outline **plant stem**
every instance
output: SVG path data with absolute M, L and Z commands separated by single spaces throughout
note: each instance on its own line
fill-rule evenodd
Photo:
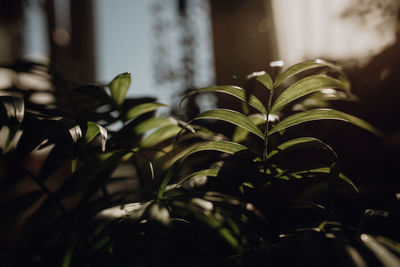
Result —
M 272 100 L 274 92 L 274 87 L 270 92 L 270 93 L 267 106 L 267 116 L 266 121 L 265 134 L 264 132 L 265 139 L 263 153 L 264 172 L 267 177 L 267 157 L 268 151 L 269 127 L 269 121 L 270 111 L 272 103 Z

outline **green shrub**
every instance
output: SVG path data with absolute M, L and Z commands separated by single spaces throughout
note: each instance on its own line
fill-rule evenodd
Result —
M 19 96 L 0 96 L 0 117 L 4 136 L 2 161 L 9 165 L 9 177 L 3 181 L 3 192 L 14 189 L 17 183 L 30 178 L 36 185 L 20 194 L 4 205 L 10 211 L 4 211 L 9 221 L 25 218 L 19 237 L 19 249 L 11 250 L 4 262 L 9 265 L 114 266 L 177 266 L 198 266 L 207 264 L 222 266 L 256 266 L 264 264 L 289 266 L 293 260 L 300 266 L 364 266 L 378 263 L 388 267 L 398 265 L 398 244 L 386 238 L 377 238 L 364 233 L 346 220 L 345 215 L 331 201 L 342 193 L 351 197 L 357 194 L 357 187 L 338 167 L 337 155 L 330 146 L 312 135 L 296 136 L 296 127 L 320 120 L 334 120 L 347 122 L 379 136 L 384 135 L 364 120 L 329 107 L 329 99 L 354 99 L 344 73 L 336 66 L 321 60 L 314 60 L 294 65 L 273 77 L 265 72 L 253 73 L 247 78 L 263 84 L 267 103 L 263 103 L 251 91 L 234 86 L 214 86 L 197 90 L 186 97 L 201 93 L 217 93 L 240 99 L 244 110 L 218 109 L 202 112 L 189 122 L 181 121 L 171 117 L 156 117 L 155 110 L 168 107 L 151 99 L 124 99 L 132 79 L 129 73 L 120 74 L 108 85 L 86 85 L 72 89 L 70 93 L 87 100 L 87 108 L 77 106 L 78 113 L 72 119 L 57 115 L 58 109 L 33 105 Z M 30 170 L 25 163 L 40 150 L 45 151 L 46 157 L 37 172 Z M 224 130 L 225 122 L 236 128 L 232 134 Z M 309 71 L 320 71 L 309 76 Z

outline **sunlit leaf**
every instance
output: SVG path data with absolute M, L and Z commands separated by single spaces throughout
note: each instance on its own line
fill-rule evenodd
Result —
M 389 267 L 393 267 L 400 266 L 400 259 L 386 247 L 378 242 L 372 235 L 366 234 L 362 233 L 364 234 L 361 234 L 360 238 L 365 247 L 367 247 L 375 256 L 379 261 L 382 266 Z
M 322 67 L 329 67 L 339 71 L 338 67 L 330 63 L 320 59 L 315 59 L 317 60 L 312 60 L 299 63 L 292 66 L 283 72 L 279 74 L 275 82 L 275 87 L 278 87 L 282 82 L 291 77 L 303 71 L 315 68 Z
M 214 119 L 221 120 L 229 122 L 246 130 L 253 133 L 259 137 L 264 140 L 264 136 L 260 129 L 247 117 L 244 115 L 238 112 L 232 110 L 224 109 L 218 109 L 216 110 L 212 110 L 206 111 L 198 115 L 195 119 L 195 120 L 202 119 Z
M 107 135 L 107 130 L 103 127 L 94 122 L 87 122 L 87 127 L 85 135 L 83 139 L 87 143 L 91 142 L 98 134 L 100 134 L 101 140 L 101 150 L 105 152 L 106 147 Z M 76 158 L 72 160 L 71 167 L 72 173 L 74 173 L 75 172 L 78 160 L 77 158 Z
M 103 127 L 93 122 L 87 122 L 87 129 L 86 133 L 84 137 L 85 141 L 88 143 L 94 139 L 99 133 L 101 137 L 101 147 L 102 151 L 105 151 L 105 147 L 107 139 L 107 130 Z
M 274 86 L 271 76 L 267 73 L 266 74 L 265 72 L 260 75 L 259 76 L 258 74 L 256 79 L 264 85 L 267 89 L 271 90 L 275 87 Z
M 131 80 L 131 74 L 129 73 L 123 73 L 119 75 L 111 82 L 109 86 L 111 93 L 112 98 L 113 98 L 115 103 L 119 106 L 124 102 L 126 94 L 130 86 Z
M 246 130 L 240 127 L 236 127 L 236 128 L 233 134 L 232 139 L 235 142 L 240 142 L 244 141 L 247 137 L 249 132 Z M 265 124 L 266 120 L 266 116 L 262 114 L 258 113 L 254 114 L 252 114 L 247 117 L 257 126 L 264 124 Z
M 176 120 L 173 119 L 173 118 L 153 117 L 155 118 L 151 118 L 144 121 L 135 126 L 134 131 L 137 135 L 143 134 L 150 130 L 157 128 L 160 128 L 164 126 L 171 125 L 176 125 Z
M 126 119 L 132 119 L 137 117 L 143 114 L 156 110 L 161 107 L 167 107 L 169 106 L 161 103 L 154 102 L 150 102 L 152 103 L 148 103 L 140 104 L 130 109 L 126 114 Z
M 271 113 L 275 113 L 278 112 L 287 105 L 293 101 L 301 97 L 314 92 L 319 91 L 323 89 L 332 89 L 330 88 L 336 89 L 347 90 L 344 84 L 340 81 L 336 79 L 323 75 L 313 75 L 308 77 L 307 77 L 298 81 L 285 90 L 274 102 L 271 108 Z
M 190 150 L 185 156 L 185 158 L 195 153 L 202 151 L 208 151 L 206 150 L 214 151 L 225 152 L 223 153 L 233 154 L 246 149 L 248 148 L 240 144 L 228 141 L 209 141 L 211 142 L 206 142 Z
M 227 141 L 210 141 L 208 142 L 199 142 L 195 143 L 188 147 L 180 151 L 175 154 L 167 154 L 165 157 L 168 159 L 162 164 L 162 169 L 165 170 L 171 167 L 175 163 L 197 152 L 204 151 L 217 151 L 224 152 L 230 154 L 232 154 L 248 148 L 240 144 Z
M 177 135 L 182 129 L 182 128 L 176 125 L 168 125 L 158 129 L 148 136 L 141 141 L 141 146 L 144 147 L 151 147 L 156 145 L 164 141 Z
M 6 152 L 9 148 L 10 144 L 18 130 L 24 118 L 25 111 L 25 107 L 23 99 L 24 98 L 12 96 L 0 96 L 0 128 L 6 125 L 9 131 L 8 132 L 7 138 L 5 143 L 3 152 Z
M 202 144 L 202 142 L 196 142 L 189 146 L 182 149 L 178 151 L 173 150 L 173 145 L 168 146 L 166 151 L 170 152 L 168 153 L 162 152 L 161 151 L 159 155 L 155 155 L 155 159 L 159 157 L 161 162 L 163 162 L 161 168 L 162 171 L 166 170 L 171 167 L 171 166 L 182 158 L 191 150 Z
M 299 124 L 306 122 L 318 120 L 338 120 L 347 122 L 357 126 L 379 136 L 383 137 L 384 135 L 383 133 L 365 121 L 361 119 L 343 112 L 331 109 L 314 109 L 294 114 L 283 120 L 274 126 L 268 133 L 269 136 L 274 133 Z
M 398 254 L 400 254 L 400 243 L 389 238 L 382 236 L 378 236 L 377 235 L 376 240 L 382 244 L 383 244 Z
M 178 160 L 179 159 L 176 159 L 169 165 L 166 173 L 162 179 L 157 191 L 157 198 L 160 199 L 163 197 L 167 186 L 174 177 L 179 167 L 180 163 Z
M 61 117 L 43 117 L 27 112 L 24 122 L 24 130 L 17 145 L 17 153 L 20 158 L 24 158 L 25 157 L 36 148 L 41 149 L 44 142 L 46 145 L 57 144 L 63 146 L 69 150 L 82 138 L 82 132 L 81 128 L 77 122 Z
M 21 123 L 24 117 L 24 112 L 25 108 L 23 98 L 19 97 L 11 96 L 0 96 L 0 126 L 6 124 L 7 126 L 7 122 L 14 121 L 20 123 Z
M 316 138 L 310 137 L 300 137 L 302 138 L 298 138 L 287 141 L 281 144 L 275 149 L 268 153 L 267 158 L 268 159 L 269 159 L 282 151 L 293 150 L 293 149 L 302 148 L 321 148 L 326 149 L 331 152 L 336 158 L 336 154 L 329 145 Z
M 223 93 L 231 95 L 243 101 L 248 103 L 248 104 L 256 109 L 260 112 L 264 114 L 267 114 L 266 108 L 264 106 L 259 100 L 258 98 L 251 94 L 247 92 L 243 89 L 239 87 L 233 86 L 210 86 L 212 87 L 203 88 L 196 91 L 196 93 L 211 92 Z
M 159 202 L 153 202 L 151 206 L 149 207 L 147 211 L 148 213 L 148 219 L 151 221 L 155 221 L 160 223 L 164 225 L 167 225 L 170 221 L 170 214 L 167 208 Z
M 215 177 L 218 175 L 219 169 L 206 169 L 197 172 L 191 173 L 192 174 L 186 176 L 180 180 L 177 184 L 177 186 L 179 186 L 181 185 L 192 178 L 200 176 L 206 176 Z

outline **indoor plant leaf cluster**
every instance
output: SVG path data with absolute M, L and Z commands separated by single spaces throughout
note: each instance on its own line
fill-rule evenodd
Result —
M 84 85 L 71 89 L 71 93 L 86 99 L 88 104 L 70 117 L 57 115 L 58 109 L 32 105 L 27 98 L 13 95 L 0 97 L 1 126 L 5 129 L 2 162 L 13 162 L 9 177 L 2 188 L 14 189 L 24 179 L 31 179 L 36 187 L 24 191 L 9 201 L 12 212 L 5 213 L 12 220 L 24 218 L 18 245 L 29 248 L 10 252 L 4 264 L 25 264 L 75 266 L 110 265 L 179 265 L 258 266 L 264 264 L 290 266 L 290 257 L 280 258 L 291 250 L 301 266 L 314 263 L 327 265 L 365 266 L 370 265 L 395 266 L 399 264 L 397 242 L 366 234 L 348 222 L 329 202 L 336 191 L 345 188 L 349 194 L 357 195 L 357 187 L 338 167 L 337 154 L 327 143 L 311 135 L 296 136 L 292 134 L 298 126 L 322 120 L 333 120 L 347 122 L 378 136 L 384 136 L 380 131 L 362 119 L 332 108 L 313 106 L 298 112 L 293 107 L 328 90 L 335 92 L 338 99 L 353 99 L 345 74 L 337 66 L 319 59 L 296 64 L 283 71 L 279 69 L 272 75 L 265 72 L 256 72 L 247 77 L 262 84 L 268 102 L 264 103 L 251 90 L 233 86 L 214 86 L 196 90 L 184 98 L 203 93 L 215 93 L 239 99 L 243 104 L 243 110 L 219 109 L 204 111 L 188 122 L 171 117 L 154 116 L 156 110 L 169 107 L 150 98 L 138 99 L 125 98 L 131 83 L 131 75 L 127 73 L 120 74 L 108 85 Z M 323 201 L 291 196 L 291 200 L 283 198 L 289 194 L 303 194 L 309 188 L 326 197 Z M 37 170 L 32 170 L 27 163 L 33 160 L 41 150 L 46 155 Z M 315 249 L 322 249 L 336 260 L 324 261 L 325 256 L 312 256 Z M 305 185 L 294 191 L 290 187 L 292 182 L 304 181 Z M 237 128 L 232 132 L 225 132 L 222 126 L 225 122 Z M 322 182 L 327 186 L 321 189 L 310 186 L 310 182 Z M 382 259 L 382 251 L 388 255 L 389 260 Z

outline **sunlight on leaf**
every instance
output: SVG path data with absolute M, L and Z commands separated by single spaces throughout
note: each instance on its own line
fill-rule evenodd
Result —
M 6 124 L 8 131 L 6 140 L 3 149 L 3 153 L 7 152 L 11 143 L 15 136 L 24 118 L 25 112 L 25 107 L 23 98 L 19 97 L 11 96 L 0 96 L 0 130 Z
M 191 155 L 198 152 L 203 151 L 207 151 L 207 150 L 223 152 L 225 153 L 232 154 L 236 153 L 240 151 L 245 150 L 248 148 L 240 144 L 228 141 L 209 141 L 211 142 L 206 142 L 192 149 L 186 154 L 184 158 L 186 158 Z
M 247 117 L 244 115 L 238 112 L 232 110 L 224 109 L 218 109 L 216 110 L 212 110 L 206 111 L 198 115 L 195 119 L 195 120 L 202 119 L 214 119 L 221 120 L 229 122 L 246 130 L 252 133 L 253 133 L 259 137 L 263 140 L 264 140 L 264 136 L 260 129 Z
M 110 219 L 117 219 L 122 218 L 129 215 L 134 217 L 136 216 L 138 220 L 143 214 L 145 210 L 145 209 L 153 202 L 150 201 L 143 203 L 135 202 L 137 203 L 129 203 L 125 204 L 122 206 L 117 206 L 100 211 L 96 216 L 97 218 Z
M 87 130 L 85 135 L 84 138 L 86 142 L 87 143 L 91 142 L 100 132 L 101 140 L 101 147 L 102 151 L 105 151 L 105 149 L 107 138 L 107 130 L 103 127 L 97 124 L 98 123 L 90 122 L 91 121 L 87 122 Z
M 155 118 L 151 118 L 140 123 L 134 128 L 134 132 L 139 135 L 142 134 L 146 133 L 148 131 L 156 128 L 160 128 L 169 125 L 177 125 L 177 121 L 176 120 L 172 118 L 154 117 Z
M 365 121 L 353 116 L 336 110 L 330 109 L 314 109 L 294 114 L 283 120 L 274 126 L 268 133 L 269 136 L 274 133 L 285 129 L 302 123 L 307 122 L 318 120 L 338 120 L 347 122 L 357 126 L 366 130 L 372 133 L 381 137 L 384 137 L 384 134 L 380 131 Z
M 264 72 L 263 74 L 259 75 L 258 74 L 256 80 L 260 82 L 269 90 L 275 89 L 274 88 L 274 82 L 273 82 L 271 77 L 268 73 Z
M 247 137 L 249 132 L 241 127 L 236 127 L 232 137 L 232 141 L 236 142 L 240 142 L 244 141 Z M 266 115 L 261 114 L 259 113 L 255 113 L 257 114 L 252 114 L 247 117 L 257 126 L 259 126 L 265 124 L 266 120 Z
M 176 186 L 179 186 L 191 179 L 200 176 L 208 176 L 215 177 L 218 175 L 219 171 L 219 169 L 207 169 L 192 173 L 191 174 L 186 176 L 179 181 Z
M 383 236 L 377 236 L 376 239 L 379 242 L 390 248 L 390 249 L 399 254 L 400 254 L 400 243 L 398 242 Z
M 169 223 L 170 219 L 170 215 L 168 209 L 157 202 L 155 202 L 150 206 L 148 210 L 149 214 L 149 218 L 158 222 L 162 224 L 166 225 Z
M 266 108 L 264 106 L 259 100 L 258 98 L 251 94 L 247 92 L 243 89 L 239 87 L 235 86 L 210 86 L 212 87 L 203 88 L 196 91 L 194 92 L 197 93 L 210 92 L 223 93 L 228 94 L 235 97 L 239 99 L 258 110 L 260 112 L 264 114 L 267 114 Z
M 312 60 L 303 62 L 293 65 L 290 67 L 285 71 L 278 75 L 278 76 L 275 82 L 275 87 L 278 87 L 282 82 L 291 77 L 297 74 L 306 70 L 307 70 L 320 67 L 329 67 L 338 71 L 340 71 L 339 67 L 336 66 L 331 63 L 328 62 L 320 59 L 315 59 L 317 60 Z
M 182 129 L 182 128 L 176 125 L 167 125 L 165 126 L 160 128 L 145 138 L 141 141 L 141 147 L 145 148 L 154 146 L 168 139 L 176 136 Z
M 122 105 L 125 99 L 126 94 L 130 86 L 131 80 L 131 74 L 127 72 L 119 75 L 109 84 L 110 92 L 111 90 L 111 95 L 117 105 L 118 106 Z
M 185 159 L 191 155 L 198 152 L 203 151 L 217 151 L 232 154 L 236 153 L 243 150 L 248 148 L 240 144 L 227 141 L 210 141 L 208 142 L 201 142 L 195 143 L 188 147 L 182 150 L 175 154 L 171 153 L 173 155 L 167 154 L 167 159 L 162 165 L 161 169 L 164 170 L 174 168 L 173 166 L 174 164 L 178 164 Z M 178 165 L 175 168 L 176 168 L 180 165 Z
M 278 112 L 291 102 L 304 96 L 311 93 L 325 89 L 332 89 L 330 88 L 339 89 L 345 91 L 347 90 L 344 84 L 340 81 L 331 77 L 323 75 L 313 75 L 300 80 L 295 83 L 285 90 L 274 102 L 271 108 L 271 113 L 274 113 Z
M 361 234 L 360 238 L 362 242 L 376 257 L 381 262 L 383 266 L 390 267 L 395 267 L 400 266 L 400 262 L 399 258 L 383 245 L 378 242 L 372 235 L 366 234 Z
M 127 120 L 135 118 L 143 114 L 156 110 L 161 107 L 168 107 L 168 105 L 160 103 L 154 102 L 150 103 L 148 103 L 140 104 L 132 108 L 127 112 L 126 117 Z
M 8 123 L 6 122 L 14 121 L 18 123 L 21 123 L 24 117 L 25 107 L 23 98 L 19 97 L 11 96 L 0 96 L 0 104 L 1 102 L 0 109 L 0 126 L 1 126 Z

